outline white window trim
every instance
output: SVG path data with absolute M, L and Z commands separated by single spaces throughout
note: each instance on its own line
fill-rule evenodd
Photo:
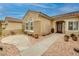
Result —
M 35 32 L 32 30 L 26 30 L 24 31 L 31 32 Z
M 68 21 L 68 31 L 79 31 L 79 21 L 78 20 L 75 21 Z M 78 30 L 74 30 L 73 28 L 73 30 L 69 30 L 69 22 L 76 22 L 77 21 L 78 23 Z M 73 27 L 74 29 L 74 24 Z
M 26 23 L 31 22 L 33 23 L 33 20 L 28 20 L 25 24 L 25 31 L 30 32 L 34 32 L 33 29 L 31 31 L 30 29 L 26 29 Z M 30 25 L 29 24 L 29 26 L 30 26 Z

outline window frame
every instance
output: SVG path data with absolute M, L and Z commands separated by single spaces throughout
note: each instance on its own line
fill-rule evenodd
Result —
M 79 21 L 69 21 L 68 24 L 68 30 L 75 30 L 79 30 Z M 71 25 L 72 29 L 70 29 L 69 25 L 70 27 Z M 72 25 L 69 24 L 72 23 Z
M 26 22 L 26 26 L 25 27 L 27 31 L 33 31 L 33 21 L 31 19 Z

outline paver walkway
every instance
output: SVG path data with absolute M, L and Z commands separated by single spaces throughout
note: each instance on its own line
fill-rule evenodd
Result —
M 64 36 L 62 35 L 64 34 L 52 34 L 50 37 L 46 38 L 45 38 L 40 42 L 27 49 L 23 49 L 25 50 L 21 51 L 21 55 L 22 55 L 25 56 L 23 55 L 28 56 L 39 56 L 43 54 L 54 42 Z

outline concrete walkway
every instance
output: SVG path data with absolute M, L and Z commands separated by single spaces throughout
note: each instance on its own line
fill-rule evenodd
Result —
M 46 38 L 45 38 L 41 41 L 38 43 L 27 49 L 25 49 L 21 51 L 21 55 L 26 56 L 39 56 L 43 54 L 54 42 L 64 36 L 62 35 L 64 34 L 52 34 L 50 37 Z
M 6 37 L 1 40 L 2 43 L 6 43 L 15 45 L 20 51 L 21 51 L 30 47 L 31 46 L 31 42 L 29 40 L 27 35 L 22 35 L 24 34 L 20 35 L 15 35 Z

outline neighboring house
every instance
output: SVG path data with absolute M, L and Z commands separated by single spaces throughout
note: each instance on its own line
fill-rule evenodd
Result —
M 51 31 L 51 26 L 52 28 L 51 22 L 51 18 L 48 16 L 40 12 L 34 11 L 28 11 L 26 15 L 24 17 L 23 24 L 24 28 L 23 26 L 24 30 L 24 32 L 28 33 L 26 34 L 30 34 L 37 35 L 35 34 L 40 35 L 45 35 L 50 33 Z
M 12 33 L 21 33 L 22 31 L 22 20 L 10 17 L 6 17 L 2 25 L 2 35 L 6 36 L 4 35 L 10 35 Z
M 55 16 L 51 17 L 55 20 L 52 21 L 52 26 L 54 29 L 56 33 L 62 33 L 69 34 L 74 33 L 79 34 L 79 11 L 75 11 L 77 12 L 72 12 L 60 15 Z
M 2 35 L 2 23 L 5 21 L 0 20 L 0 38 Z

